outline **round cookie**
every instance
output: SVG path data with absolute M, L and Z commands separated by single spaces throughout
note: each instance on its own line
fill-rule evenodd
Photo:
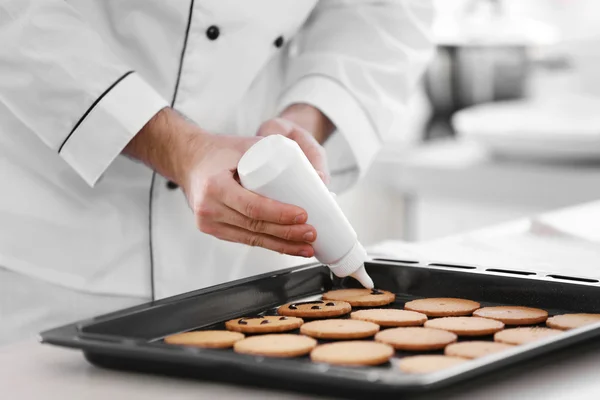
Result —
M 342 301 L 325 301 L 320 300 L 316 301 L 289 303 L 278 308 L 278 315 L 312 318 L 324 318 L 344 315 L 350 312 L 352 308 L 349 303 Z
M 351 313 L 350 318 L 353 319 L 367 321 L 375 323 L 381 326 L 391 327 L 414 326 L 422 326 L 427 320 L 427 316 L 421 313 L 411 311 L 394 309 L 367 309 L 356 311 Z
M 560 334 L 563 331 L 541 327 L 523 327 L 521 328 L 516 328 L 504 330 L 499 332 L 494 335 L 494 341 L 509 344 L 518 345 L 533 342 L 548 337 Z
M 234 332 L 223 330 L 208 330 L 204 331 L 195 331 L 176 334 L 165 337 L 164 342 L 169 344 L 189 346 L 208 348 L 229 348 L 233 346 L 235 342 L 244 339 L 244 334 L 238 332 Z
M 330 319 L 328 320 L 321 320 L 309 322 L 301 326 L 300 332 L 305 335 L 311 336 L 316 338 L 325 339 L 356 339 L 370 337 L 379 331 L 379 325 L 370 322 L 350 319 Z
M 429 373 L 449 368 L 466 362 L 467 360 L 463 358 L 439 355 L 421 355 L 415 356 L 405 357 L 400 360 L 398 365 L 400 370 L 407 373 Z
M 448 356 L 460 357 L 470 359 L 479 358 L 498 352 L 504 351 L 514 347 L 513 345 L 498 342 L 480 341 L 466 341 L 464 342 L 454 343 L 447 346 L 444 351 L 444 354 Z
M 406 303 L 404 309 L 419 312 L 431 317 L 460 316 L 471 315 L 474 311 L 480 307 L 479 303 L 474 301 L 456 298 L 427 298 L 410 301 Z
M 369 341 L 342 341 L 320 345 L 313 349 L 310 355 L 312 361 L 338 365 L 351 366 L 357 366 L 378 365 L 389 361 L 394 353 L 394 349 L 390 346 L 386 344 Z
M 387 291 L 375 289 L 342 289 L 327 292 L 323 294 L 322 298 L 325 300 L 338 300 L 347 302 L 352 306 L 358 307 L 377 306 L 386 305 L 392 303 L 395 299 L 395 294 Z
M 248 333 L 264 333 L 283 332 L 293 330 L 299 328 L 304 322 L 301 318 L 280 316 L 262 316 L 258 317 L 237 318 L 230 320 L 225 323 L 227 330 Z
M 549 328 L 564 330 L 574 329 L 579 327 L 598 322 L 600 322 L 600 314 L 592 314 L 580 313 L 578 314 L 567 314 L 554 316 L 547 319 L 546 324 Z
M 547 320 L 548 314 L 545 310 L 535 308 L 515 306 L 497 306 L 495 307 L 485 307 L 477 310 L 472 314 L 475 316 L 497 320 L 502 322 L 506 325 L 529 325 L 541 323 Z
M 234 344 L 234 351 L 238 353 L 274 357 L 295 357 L 304 355 L 309 353 L 317 344 L 316 340 L 305 336 L 292 334 L 269 334 L 249 337 L 239 341 Z
M 423 325 L 427 328 L 439 329 L 452 332 L 460 336 L 481 336 L 490 335 L 502 330 L 504 327 L 504 323 L 491 319 L 476 317 L 443 317 L 429 320 Z
M 380 332 L 375 335 L 375 341 L 388 344 L 399 350 L 415 351 L 443 349 L 446 345 L 457 341 L 457 335 L 451 332 L 435 329 L 419 327 L 403 327 L 388 329 Z

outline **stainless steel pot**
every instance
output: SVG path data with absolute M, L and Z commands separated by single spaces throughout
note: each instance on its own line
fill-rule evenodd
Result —
M 432 117 L 424 137 L 440 136 L 433 131 L 441 129 L 444 136 L 452 133 L 449 123 L 450 117 L 458 110 L 481 103 L 522 98 L 526 95 L 528 80 L 532 67 L 542 64 L 552 67 L 556 66 L 555 60 L 544 60 L 534 59 L 536 42 L 526 35 L 512 30 L 514 22 L 505 12 L 501 0 L 471 0 L 458 16 L 451 20 L 459 35 L 446 38 L 438 38 L 437 54 L 425 75 L 424 88 L 432 108 Z
M 439 46 L 436 55 L 425 76 L 425 89 L 435 115 L 449 117 L 456 111 L 469 106 L 486 102 L 521 98 L 525 95 L 526 82 L 528 74 L 528 48 L 524 46 L 446 46 Z

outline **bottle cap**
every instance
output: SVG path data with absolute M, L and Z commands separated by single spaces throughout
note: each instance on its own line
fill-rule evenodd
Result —
M 368 260 L 368 256 L 366 250 L 357 240 L 351 250 L 344 256 L 336 262 L 329 264 L 329 267 L 334 274 L 339 277 L 345 277 L 357 273 L 362 276 L 368 276 L 364 270 L 364 262 Z M 354 277 L 357 279 L 363 283 L 361 279 Z M 369 277 L 368 281 L 372 282 Z M 359 272 L 361 268 L 363 272 Z

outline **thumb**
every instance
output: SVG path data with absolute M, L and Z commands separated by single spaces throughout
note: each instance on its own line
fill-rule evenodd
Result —
M 258 129 L 257 136 L 261 136 L 264 137 L 276 134 L 280 134 L 284 136 L 289 137 L 292 133 L 294 129 L 294 125 L 289 121 L 287 121 L 281 118 L 275 118 L 267 121 L 262 124 Z

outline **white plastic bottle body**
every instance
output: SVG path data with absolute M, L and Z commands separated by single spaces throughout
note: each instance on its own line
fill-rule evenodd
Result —
M 341 260 L 346 259 L 337 271 L 332 269 L 337 276 L 347 276 L 360 269 L 365 276 L 363 264 L 366 259 L 366 253 L 358 241 L 356 233 L 334 198 L 320 178 L 296 142 L 279 135 L 273 135 L 259 141 L 243 156 L 238 165 L 238 172 L 241 183 L 245 188 L 261 195 L 277 201 L 298 206 L 304 209 L 308 215 L 307 223 L 315 227 L 318 236 L 312 244 L 315 251 L 315 256 L 320 262 L 333 266 Z
M 257 187 L 249 187 L 242 182 L 243 186 L 250 190 L 261 195 L 283 203 L 292 204 L 302 208 L 307 212 L 308 218 L 307 223 L 315 227 L 317 234 L 317 240 L 312 244 L 315 251 L 315 257 L 321 262 L 328 264 L 336 262 L 349 252 L 357 238 L 356 233 L 323 182 L 305 157 L 300 157 L 293 152 L 294 158 L 289 160 L 289 165 L 278 174 L 276 178 Z

